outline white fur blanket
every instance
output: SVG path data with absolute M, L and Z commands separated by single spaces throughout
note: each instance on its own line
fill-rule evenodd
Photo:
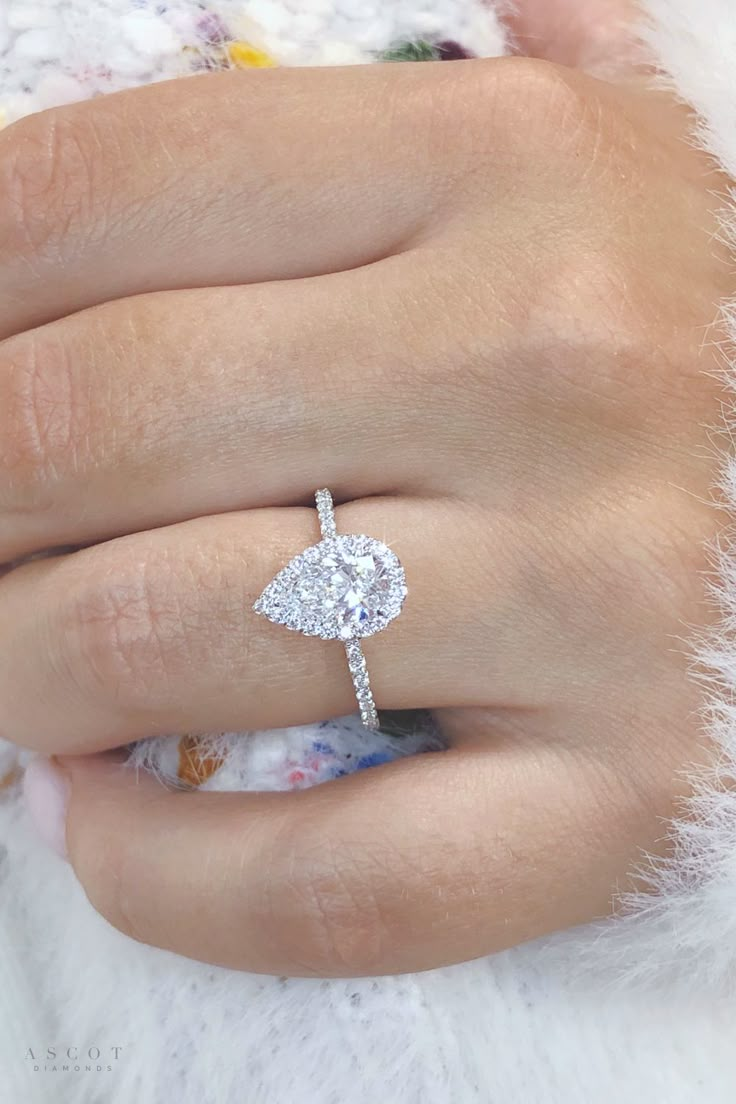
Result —
M 736 652 L 726 630 L 736 610 L 736 563 L 725 554 L 721 563 L 725 628 L 707 658 L 721 680 L 714 693 L 710 730 L 720 754 L 700 780 L 691 818 L 672 826 L 677 846 L 672 861 L 654 872 L 656 895 L 633 902 L 631 913 L 597 929 L 586 929 L 463 966 L 394 978 L 319 981 L 231 974 L 132 943 L 111 929 L 90 909 L 69 868 L 38 845 L 11 784 L 0 802 L 0 1103 L 5 1104 L 441 1104 L 613 1104 L 620 1101 L 660 1104 L 731 1104 L 736 1097 L 736 1031 L 731 1010 L 736 978 L 736 792 L 722 794 L 718 782 L 736 775 L 736 722 L 730 700 L 736 685 Z M 0 120 L 118 88 L 222 64 L 337 64 L 371 60 L 384 51 L 418 43 L 450 43 L 487 57 L 508 49 L 498 20 L 484 0 L 61 0 L 0 0 Z M 702 114 L 702 139 L 736 178 L 736 7 L 731 0 L 647 0 L 646 37 L 682 94 Z M 278 788 L 321 781 L 332 766 L 313 757 L 315 728 L 228 740 L 228 767 L 206 783 L 212 788 Z M 349 721 L 329 729 L 335 759 L 399 754 L 399 744 L 384 738 L 370 745 Z M 156 742 L 138 750 L 138 759 L 166 773 L 174 772 L 172 743 Z M 736 506 L 736 466 L 725 456 L 722 478 L 732 505 Z M 15 751 L 0 745 L 0 777 L 10 773 Z

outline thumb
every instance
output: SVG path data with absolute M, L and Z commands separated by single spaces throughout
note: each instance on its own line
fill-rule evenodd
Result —
M 520 52 L 529 56 L 541 58 L 583 70 L 595 76 L 615 81 L 626 80 L 640 69 L 644 59 L 644 51 L 637 35 L 637 25 L 641 14 L 635 0 L 517 0 L 505 20 Z

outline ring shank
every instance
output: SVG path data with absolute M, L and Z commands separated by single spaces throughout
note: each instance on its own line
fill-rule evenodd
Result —
M 336 537 L 337 533 L 333 500 L 330 492 L 326 489 L 322 489 L 315 493 L 316 506 L 318 514 L 322 539 L 330 539 Z
M 345 649 L 363 725 L 370 729 L 378 729 L 380 724 L 377 710 L 370 686 L 369 678 L 365 659 L 360 641 L 356 640 L 345 641 Z

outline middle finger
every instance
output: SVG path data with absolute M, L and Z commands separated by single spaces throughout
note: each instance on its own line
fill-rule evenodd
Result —
M 372 494 L 433 490 L 448 477 L 446 400 L 437 388 L 418 389 L 412 368 L 452 356 L 452 333 L 433 335 L 411 288 L 412 261 L 398 257 L 375 270 L 246 287 L 156 293 L 104 305 L 4 341 L 0 354 L 0 563 L 41 549 L 97 541 L 220 511 L 306 502 L 313 488 L 327 482 L 342 499 Z

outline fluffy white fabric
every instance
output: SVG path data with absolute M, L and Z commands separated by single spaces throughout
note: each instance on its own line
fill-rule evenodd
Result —
M 12 789 L 0 805 L 0 1099 L 3 1103 L 118 1104 L 395 1104 L 463 1104 L 475 1100 L 514 1104 L 612 1104 L 616 1101 L 733 1104 L 736 1062 L 729 1002 L 736 965 L 736 793 L 723 792 L 720 783 L 736 775 L 736 652 L 730 638 L 736 612 L 736 561 L 726 551 L 721 563 L 723 630 L 705 657 L 720 677 L 713 687 L 712 734 L 722 752 L 700 777 L 692 816 L 672 826 L 677 845 L 673 860 L 653 871 L 657 894 L 633 901 L 630 917 L 466 965 L 419 975 L 354 981 L 291 980 L 229 973 L 134 944 L 111 929 L 90 909 L 69 868 L 39 846 Z M 0 0 L 0 105 L 11 119 L 43 106 L 184 71 L 180 45 L 190 41 L 200 10 L 187 0 L 173 0 L 160 12 L 135 0 Z M 485 55 L 503 51 L 499 24 L 479 0 L 222 0 L 216 7 L 242 37 L 286 63 L 365 61 L 392 42 L 442 35 Z M 653 20 L 645 34 L 684 96 L 702 112 L 704 141 L 736 176 L 736 13 L 730 0 L 647 0 Z M 258 788 L 267 786 L 267 746 L 256 741 L 213 786 Z M 736 509 L 736 467 L 726 459 L 723 480 L 730 503 Z M 169 749 L 150 746 L 139 753 L 165 772 Z M 284 755 L 311 735 L 302 730 L 281 735 Z M 337 739 L 344 751 L 358 735 L 345 726 Z M 13 753 L 0 747 L 0 777 Z M 58 1060 L 45 1060 L 47 1047 L 55 1047 Z
M 669 861 L 645 863 L 642 868 L 653 892 L 630 897 L 622 903 L 629 914 L 626 921 L 607 925 L 593 944 L 585 948 L 584 957 L 627 985 L 661 982 L 682 992 L 721 992 L 732 995 L 736 990 L 736 709 L 733 699 L 736 683 L 736 556 L 731 533 L 725 531 L 718 549 L 714 549 L 714 599 L 722 611 L 717 629 L 694 649 L 705 692 L 704 728 L 713 747 L 709 765 L 694 772 L 695 794 L 670 829 L 674 853 Z M 646 0 L 647 19 L 641 35 L 661 62 L 665 80 L 698 112 L 697 139 L 736 179 L 736 75 L 732 64 L 736 53 L 736 9 L 726 0 L 701 0 L 696 7 L 687 0 Z M 732 517 L 736 504 L 736 458 L 733 454 L 733 393 L 736 388 L 736 302 L 721 304 L 727 340 L 723 349 L 724 423 L 720 428 L 722 444 L 720 498 Z M 736 247 L 736 192 L 723 196 L 722 236 Z

